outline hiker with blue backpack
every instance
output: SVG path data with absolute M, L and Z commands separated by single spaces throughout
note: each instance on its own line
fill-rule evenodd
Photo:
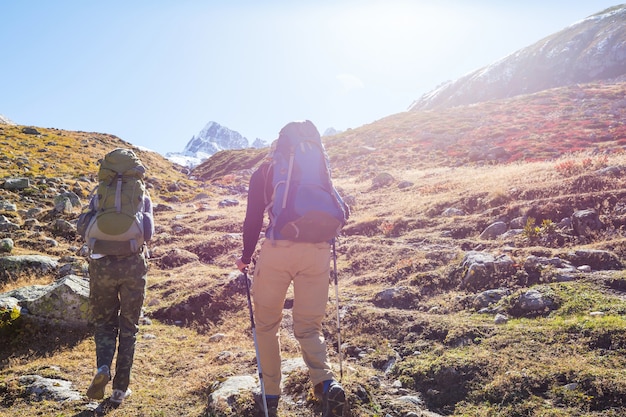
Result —
M 243 226 L 243 250 L 241 258 L 237 260 L 237 268 L 247 274 L 263 226 L 264 212 L 268 211 L 269 221 L 253 273 L 252 291 L 254 302 L 253 332 L 256 320 L 255 341 L 259 364 L 261 389 L 265 416 L 276 417 L 281 391 L 281 361 L 279 333 L 284 303 L 289 286 L 293 283 L 293 330 L 302 352 L 315 393 L 322 401 L 322 417 L 342 416 L 346 399 L 344 389 L 336 379 L 327 356 L 322 324 L 325 315 L 330 283 L 331 244 L 348 218 L 349 210 L 332 184 L 327 156 L 317 129 L 310 120 L 288 123 L 281 131 L 268 157 L 250 177 L 246 215 Z
M 99 183 L 86 211 L 78 218 L 77 229 L 90 249 L 89 264 L 89 300 L 91 321 L 94 326 L 97 371 L 86 393 L 90 399 L 103 399 L 106 387 L 111 379 L 113 358 L 117 349 L 117 355 L 109 405 L 117 408 L 130 393 L 129 386 L 139 320 L 144 299 L 148 266 L 146 244 L 154 233 L 152 203 L 144 183 L 145 168 L 132 150 L 119 148 L 107 153 L 100 164 L 98 175 Z

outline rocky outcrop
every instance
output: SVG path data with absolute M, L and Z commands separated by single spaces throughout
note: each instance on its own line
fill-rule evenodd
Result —
M 89 284 L 87 279 L 73 275 L 69 275 L 49 285 L 45 286 L 39 285 L 20 288 L 0 295 L 0 310 L 3 308 L 12 310 L 16 308 L 20 311 L 18 316 L 30 321 L 50 323 L 64 327 L 87 327 L 89 309 L 88 305 L 89 291 Z
M 572 227 L 575 235 L 589 237 L 600 230 L 604 228 L 604 225 L 599 218 L 598 213 L 593 209 L 589 209 L 585 210 L 580 210 L 575 212 L 572 216 Z
M 461 285 L 463 288 L 484 289 L 498 287 L 500 282 L 514 275 L 517 271 L 513 260 L 507 255 L 501 255 L 497 256 L 487 253 L 471 251 L 466 254 L 460 266 L 461 276 Z
M 17 256 L 10 256 L 0 257 L 0 282 L 4 282 L 26 274 L 32 274 L 36 276 L 39 276 L 47 274 L 53 274 L 59 266 L 58 260 L 42 255 L 21 255 Z
M 18 382 L 24 389 L 29 398 L 35 401 L 53 401 L 57 402 L 74 401 L 80 401 L 82 398 L 82 394 L 75 390 L 71 381 L 55 378 L 48 378 L 37 375 L 25 375 L 18 378 Z

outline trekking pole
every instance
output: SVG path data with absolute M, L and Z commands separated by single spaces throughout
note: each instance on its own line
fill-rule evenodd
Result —
M 333 254 L 334 274 L 335 294 L 336 298 L 337 316 L 337 328 L 338 336 L 337 334 L 338 342 L 338 353 L 339 357 L 340 377 L 340 382 L 342 381 L 343 375 L 342 358 L 341 343 L 342 345 L 341 338 L 340 318 L 339 303 L 338 283 L 337 266 L 337 261 L 336 250 L 335 239 L 333 239 L 332 244 Z
M 251 297 L 248 279 L 247 268 L 243 270 L 243 275 L 246 285 L 247 301 L 248 303 L 250 319 L 251 323 L 251 327 L 255 349 L 258 370 L 258 374 L 260 383 L 261 392 L 263 407 L 265 417 L 269 417 L 268 413 L 268 409 L 265 391 L 263 376 L 261 365 L 258 345 L 256 333 L 256 329 L 251 298 Z

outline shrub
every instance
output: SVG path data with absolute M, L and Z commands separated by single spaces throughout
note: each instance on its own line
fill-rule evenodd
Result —
M 20 317 L 20 309 L 16 306 L 12 308 L 7 308 L 0 305 L 0 329 L 11 324 Z
M 538 238 L 539 237 L 540 229 L 539 227 L 535 225 L 535 218 L 531 217 L 528 217 L 522 233 L 522 237 L 523 236 L 529 240 L 532 241 Z

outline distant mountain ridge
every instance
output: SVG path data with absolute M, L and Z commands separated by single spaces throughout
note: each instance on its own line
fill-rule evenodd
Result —
M 166 158 L 175 163 L 189 168 L 193 168 L 199 165 L 213 155 L 222 150 L 232 150 L 248 148 L 263 148 L 269 146 L 267 142 L 259 138 L 256 139 L 250 144 L 249 140 L 236 131 L 227 128 L 214 121 L 210 121 L 198 134 L 193 136 L 187 144 L 182 152 L 169 152 L 165 154 Z M 325 130 L 323 136 L 332 136 L 341 132 L 331 127 Z
M 241 149 L 249 147 L 249 141 L 239 133 L 211 120 L 198 134 L 193 136 L 187 144 L 182 152 L 169 152 L 164 156 L 177 164 L 189 167 L 194 167 L 214 154 L 222 150 L 237 149 Z M 257 139 L 254 144 L 259 145 L 259 140 Z
M 411 105 L 408 110 L 416 111 L 452 107 L 534 93 L 542 90 L 569 85 L 616 78 L 626 74 L 626 3 L 608 9 L 579 21 L 564 29 L 510 55 L 492 64 L 472 72 L 454 81 L 450 81 L 425 94 Z
M 0 115 L 0 124 L 13 125 L 15 125 L 15 123 L 1 114 Z

